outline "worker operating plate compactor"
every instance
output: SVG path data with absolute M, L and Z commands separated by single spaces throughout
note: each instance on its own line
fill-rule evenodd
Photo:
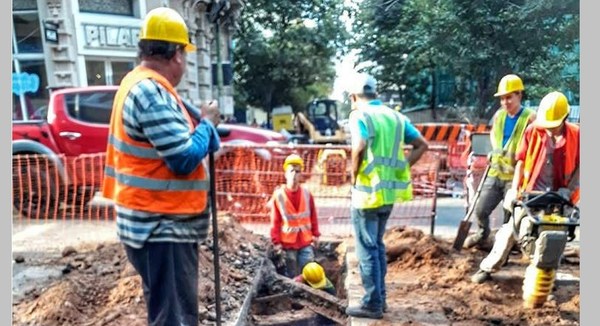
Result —
M 575 232 L 579 224 L 579 208 L 557 192 L 549 191 L 545 192 L 524 192 L 519 199 L 513 202 L 512 214 L 524 214 L 520 227 L 513 223 L 514 236 L 518 238 L 522 252 L 529 258 L 530 264 L 526 269 L 523 287 L 523 294 L 524 306 L 528 308 L 538 308 L 543 305 L 553 288 L 557 270 L 567 243 L 575 239 Z

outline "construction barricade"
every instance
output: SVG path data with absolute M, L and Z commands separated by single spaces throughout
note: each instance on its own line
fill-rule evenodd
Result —
M 338 145 L 333 146 L 309 145 L 232 145 L 224 144 L 215 157 L 217 204 L 219 212 L 231 213 L 240 223 L 268 226 L 270 219 L 271 196 L 275 188 L 285 183 L 283 164 L 286 157 L 293 152 L 299 155 L 305 160 L 305 169 L 301 178 L 303 185 L 313 194 L 320 222 L 324 228 L 350 227 L 350 147 Z M 14 218 L 33 220 L 55 220 L 64 219 L 97 220 L 113 219 L 115 215 L 112 203 L 98 195 L 102 185 L 105 157 L 103 153 L 72 158 L 35 155 L 19 155 L 13 157 L 13 196 Z M 412 167 L 414 200 L 396 206 L 390 218 L 390 224 L 412 225 L 417 224 L 434 227 L 439 159 L 439 154 L 434 151 L 427 151 L 419 162 Z

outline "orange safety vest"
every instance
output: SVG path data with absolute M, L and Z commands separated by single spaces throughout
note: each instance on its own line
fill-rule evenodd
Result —
M 529 142 L 524 163 L 523 171 L 523 179 L 521 185 L 521 191 L 531 191 L 540 172 L 546 157 L 546 143 L 548 136 L 544 129 L 539 128 L 532 126 L 533 129 L 531 134 L 532 138 Z M 567 187 L 573 178 L 576 178 L 579 172 L 577 168 L 579 163 L 577 159 L 579 152 L 579 146 L 580 128 L 573 124 L 567 122 L 565 125 L 565 144 L 564 181 L 563 187 Z M 571 202 L 576 204 L 579 200 L 580 190 L 579 187 L 571 192 Z
M 281 238 L 281 242 L 283 246 L 296 244 L 299 236 L 302 243 L 307 245 L 311 243 L 313 237 L 312 234 L 310 202 L 310 193 L 305 189 L 300 187 L 302 194 L 300 200 L 298 209 L 296 209 L 285 193 L 284 187 L 280 187 L 274 191 L 274 202 L 275 206 L 279 211 L 282 217 Z
M 198 214 L 205 210 L 207 203 L 208 180 L 202 163 L 191 173 L 187 175 L 175 175 L 167 166 L 164 160 L 159 156 L 157 151 L 150 143 L 137 141 L 128 136 L 123 125 L 123 106 L 129 92 L 136 84 L 145 79 L 152 79 L 161 85 L 176 98 L 182 113 L 189 124 L 190 134 L 194 129 L 194 125 L 178 94 L 169 81 L 156 72 L 148 68 L 138 66 L 124 77 L 116 94 L 111 117 L 109 131 L 109 138 L 106 155 L 106 162 L 102 193 L 104 197 L 111 199 L 118 205 L 132 209 L 156 213 L 161 213 L 173 215 L 182 214 Z

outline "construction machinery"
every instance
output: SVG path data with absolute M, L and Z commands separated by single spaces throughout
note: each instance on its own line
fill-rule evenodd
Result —
M 338 124 L 339 114 L 338 105 L 337 101 L 329 99 L 317 99 L 308 103 L 305 112 L 300 112 L 296 113 L 293 119 L 293 124 L 295 132 L 304 136 L 305 140 L 309 143 L 318 144 L 347 144 L 347 137 L 342 127 Z
M 579 224 L 579 208 L 566 199 L 558 192 L 548 191 L 546 192 L 535 192 L 523 193 L 520 200 L 516 201 L 513 206 L 513 217 L 516 207 L 521 207 L 525 212 L 521 226 L 513 225 L 515 236 L 521 235 L 520 247 L 524 255 L 530 259 L 530 263 L 526 270 L 523 285 L 523 292 L 524 308 L 539 308 L 544 304 L 553 288 L 557 270 L 567 242 L 575 239 L 575 231 Z M 531 226 L 526 230 L 522 230 L 526 218 Z

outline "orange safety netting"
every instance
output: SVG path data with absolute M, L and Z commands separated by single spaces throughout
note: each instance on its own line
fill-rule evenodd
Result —
M 285 183 L 282 165 L 286 156 L 292 153 L 300 155 L 305 160 L 305 170 L 302 176 L 303 185 L 313 194 L 320 221 L 325 224 L 350 224 L 350 146 L 338 146 L 297 145 L 293 146 L 230 145 L 224 144 L 223 149 L 215 158 L 217 202 L 219 212 L 229 212 L 242 223 L 269 224 L 270 201 L 274 188 Z M 42 220 L 69 219 L 94 220 L 115 218 L 112 204 L 96 194 L 101 188 L 104 163 L 104 153 L 70 158 L 59 156 L 23 155 L 13 156 L 13 205 L 19 218 Z M 435 216 L 439 153 L 430 150 L 412 169 L 414 200 L 396 206 L 390 219 L 407 224 L 421 223 L 432 224 Z

